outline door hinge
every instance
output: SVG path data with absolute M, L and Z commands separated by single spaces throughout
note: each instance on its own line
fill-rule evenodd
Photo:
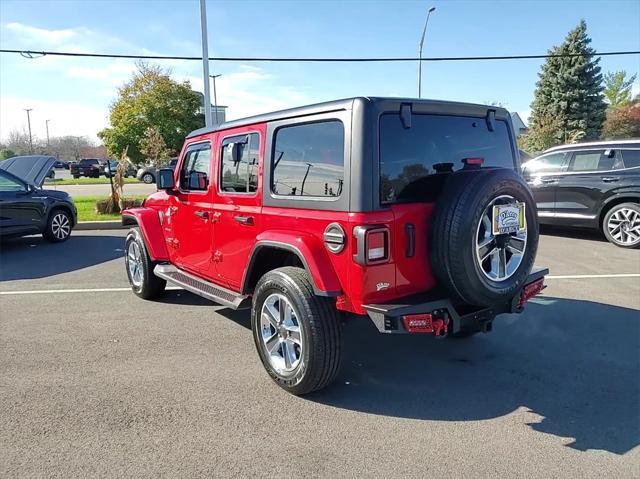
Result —
M 221 251 L 218 250 L 214 252 L 211 259 L 212 262 L 222 262 L 223 256 L 221 252 Z

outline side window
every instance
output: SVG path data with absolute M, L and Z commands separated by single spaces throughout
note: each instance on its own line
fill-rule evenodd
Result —
M 623 149 L 622 152 L 622 156 L 625 168 L 629 168 L 640 167 L 640 149 Z
M 523 166 L 523 172 L 528 175 L 540 173 L 549 173 L 560 172 L 565 161 L 566 153 L 562 152 L 557 153 L 552 153 L 534 159 L 524 163 Z
M 281 127 L 275 133 L 272 167 L 271 189 L 274 194 L 286 196 L 330 197 L 336 198 L 341 196 L 344 178 L 344 126 L 340 120 L 330 120 L 321 122 Z
M 259 155 L 260 147 L 260 139 L 258 133 L 251 133 L 247 135 L 236 136 L 229 138 L 225 138 L 222 143 L 220 176 L 220 188 L 222 192 L 251 193 L 257 192 Z
M 210 159 L 210 147 L 209 143 L 201 143 L 191 146 L 189 146 L 186 153 L 181 167 L 179 180 L 181 189 L 191 191 L 203 191 L 207 190 L 209 183 Z
M 594 150 L 576 151 L 570 168 L 571 171 L 606 171 L 615 169 L 619 166 L 617 164 L 615 150 L 608 149 L 606 150 Z
M 19 182 L 9 177 L 0 174 L 0 192 L 17 192 L 26 191 L 25 186 Z

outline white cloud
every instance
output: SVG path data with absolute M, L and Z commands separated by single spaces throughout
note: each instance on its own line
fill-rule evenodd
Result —
M 85 135 L 95 139 L 98 131 L 108 125 L 109 105 L 117 94 L 117 88 L 129 80 L 135 69 L 135 60 L 46 56 L 30 60 L 18 61 L 11 66 L 11 75 L 38 75 L 51 79 L 36 90 L 26 93 L 2 85 L 0 89 L 0 138 L 5 138 L 11 130 L 26 128 L 26 117 L 23 108 L 32 108 L 32 129 L 36 136 L 44 137 L 44 119 L 50 119 L 51 135 Z M 310 103 L 314 99 L 302 91 L 283 83 L 283 79 L 262 68 L 251 65 L 236 65 L 231 71 L 224 69 L 223 74 L 216 82 L 219 104 L 228 106 L 227 119 L 234 119 Z M 2 26 L 3 44 L 20 44 L 25 49 L 46 49 L 77 52 L 111 52 L 149 54 L 158 53 L 131 44 L 117 37 L 81 26 L 55 30 L 51 30 L 14 22 Z M 179 81 L 190 80 L 193 90 L 204 91 L 200 62 L 163 61 L 159 64 L 164 68 L 170 68 L 174 78 Z M 72 100 L 62 101 L 62 97 Z
M 35 138 L 46 139 L 46 120 L 50 119 L 49 128 L 51 137 L 69 135 L 89 137 L 92 141 L 98 141 L 96 134 L 108 124 L 108 111 L 104 109 L 88 107 L 79 103 L 74 103 L 45 100 L 39 98 L 3 96 L 0 101 L 0 138 L 6 138 L 11 131 L 27 131 L 27 117 L 24 108 L 31 108 L 31 121 L 32 133 Z
M 91 34 L 90 30 L 85 28 L 49 29 L 45 29 L 27 25 L 16 22 L 12 22 L 5 25 L 8 31 L 14 33 L 26 44 L 49 45 L 59 45 L 77 39 L 81 36 Z

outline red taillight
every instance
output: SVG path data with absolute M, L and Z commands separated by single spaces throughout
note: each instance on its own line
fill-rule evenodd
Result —
M 388 249 L 387 232 L 385 229 L 367 233 L 366 240 L 367 262 L 376 262 L 388 259 Z
M 540 278 L 540 279 L 528 284 L 524 287 L 519 300 L 518 306 L 521 307 L 529 300 L 540 293 L 545 287 L 544 282 L 544 278 Z
M 480 157 L 472 157 L 470 158 L 465 158 L 461 161 L 466 165 L 475 166 L 480 166 L 484 163 L 484 158 Z
M 353 248 L 353 258 L 356 263 L 363 265 L 383 263 L 389 261 L 390 257 L 390 250 L 389 231 L 386 227 L 374 226 L 358 226 L 354 228 L 354 234 L 355 240 Z
M 413 315 L 409 315 L 403 316 L 403 320 L 404 326 L 407 332 L 412 333 L 433 333 L 433 318 L 431 314 L 415 314 Z

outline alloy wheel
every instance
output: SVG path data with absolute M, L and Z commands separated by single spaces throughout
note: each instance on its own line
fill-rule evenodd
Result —
M 126 254 L 126 261 L 130 279 L 133 285 L 138 288 L 141 287 L 144 278 L 143 276 L 141 247 L 134 241 L 129 243 Z
M 265 353 L 270 364 L 276 372 L 282 375 L 289 375 L 300 365 L 304 348 L 301 323 L 296 312 L 288 299 L 283 294 L 275 293 L 268 296 L 263 304 L 260 315 L 260 336 Z
M 509 195 L 502 195 L 492 200 L 486 208 L 481 217 L 477 227 L 476 240 L 476 260 L 483 274 L 492 281 L 501 282 L 506 280 L 516 272 L 523 259 L 527 244 L 526 217 L 525 221 L 525 229 L 519 232 L 494 235 L 492 226 L 494 205 L 516 203 L 515 199 Z
M 640 242 L 640 213 L 630 208 L 620 208 L 613 213 L 609 218 L 607 225 L 607 228 L 610 235 L 617 243 L 627 246 L 631 246 Z
M 69 218 L 66 214 L 62 213 L 58 213 L 53 216 L 51 223 L 51 231 L 54 237 L 58 240 L 62 240 L 66 239 L 69 235 L 71 231 L 71 223 Z

